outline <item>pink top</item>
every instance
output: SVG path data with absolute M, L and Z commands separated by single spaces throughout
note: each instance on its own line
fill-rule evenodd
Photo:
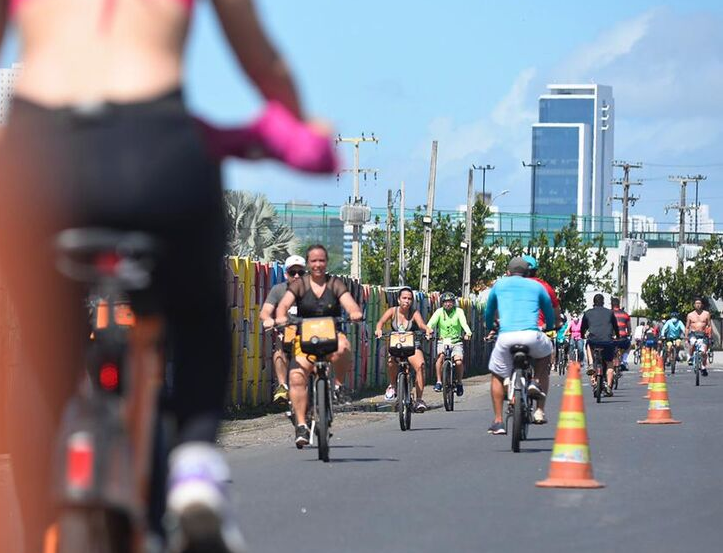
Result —
M 582 338 L 581 332 L 582 318 L 578 318 L 576 323 L 575 320 L 571 320 L 569 326 L 571 338 L 575 340 L 578 340 Z

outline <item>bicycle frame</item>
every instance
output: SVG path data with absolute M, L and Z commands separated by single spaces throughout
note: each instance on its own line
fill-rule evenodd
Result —
M 62 553 L 111 544 L 114 551 L 141 552 L 148 537 L 151 507 L 151 480 L 159 447 L 159 396 L 164 382 L 164 318 L 159 315 L 139 317 L 129 316 L 126 292 L 132 283 L 101 265 L 96 275 L 90 264 L 83 264 L 73 259 L 73 255 L 100 258 L 107 255 L 103 248 L 111 248 L 114 240 L 118 240 L 118 250 L 122 250 L 124 236 L 133 244 L 131 235 L 104 230 L 74 229 L 59 234 L 59 247 L 65 257 L 59 257 L 59 268 L 67 276 L 88 284 L 90 298 L 104 298 L 107 309 L 105 313 L 97 312 L 86 352 L 86 367 L 73 397 L 69 400 L 58 436 L 59 466 L 55 492 L 61 508 L 60 520 L 46 532 L 45 553 Z M 135 245 L 148 256 L 152 242 L 140 240 Z M 133 265 L 133 259 L 117 257 L 115 262 Z M 142 263 L 131 269 L 143 275 Z M 126 315 L 119 317 L 115 309 L 121 309 Z M 122 319 L 132 324 L 119 324 Z

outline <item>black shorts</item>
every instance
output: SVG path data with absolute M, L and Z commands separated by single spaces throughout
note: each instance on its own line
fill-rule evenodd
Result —
M 159 238 L 165 254 L 154 275 L 155 303 L 164 315 L 173 346 L 171 357 L 174 365 L 172 406 L 178 418 L 181 440 L 213 441 L 223 408 L 229 363 L 230 343 L 223 260 L 225 252 L 225 216 L 219 166 L 208 155 L 197 126 L 186 110 L 180 90 L 156 98 L 138 103 L 105 103 L 83 110 L 75 108 L 48 108 L 20 98 L 14 99 L 0 148 L 0 189 L 4 212 L 0 222 L 0 246 L 4 258 L 17 257 L 17 265 L 7 269 L 10 280 L 37 270 L 48 279 L 62 279 L 55 271 L 52 241 L 57 232 L 66 228 L 96 226 L 147 232 Z M 77 312 L 53 313 L 54 301 L 48 297 L 46 312 L 36 313 L 40 324 L 74 323 L 87 316 L 79 300 Z M 25 239 L 34 255 L 18 256 L 18 239 Z M 65 370 L 70 361 L 60 358 L 54 366 L 34 370 Z M 36 218 L 37 224 L 29 225 L 28 216 Z M 59 281 L 58 287 L 71 287 Z

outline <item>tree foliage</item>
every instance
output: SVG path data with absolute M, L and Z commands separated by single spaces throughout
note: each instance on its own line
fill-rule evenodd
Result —
M 285 224 L 280 222 L 275 208 L 268 200 L 265 195 L 236 190 L 226 190 L 224 196 L 226 205 L 228 234 L 227 239 L 227 251 L 228 255 L 247 256 L 265 262 L 284 259 L 296 251 L 299 245 L 292 229 Z
M 641 296 L 647 306 L 649 315 L 658 318 L 673 311 L 687 313 L 693 310 L 693 301 L 696 296 L 722 298 L 723 294 L 723 238 L 714 235 L 702 248 L 693 261 L 693 265 L 684 270 L 667 267 L 661 269 L 655 274 L 649 276 L 643 284 Z
M 611 268 L 606 270 L 606 251 L 601 236 L 592 242 L 584 242 L 578 232 L 575 220 L 554 234 L 551 243 L 545 233 L 541 233 L 524 245 L 519 239 L 504 247 L 501 240 L 489 241 L 485 222 L 490 210 L 483 203 L 477 202 L 473 208 L 472 221 L 472 252 L 471 280 L 473 292 L 489 287 L 504 272 L 511 257 L 527 253 L 537 256 L 540 266 L 538 274 L 556 289 L 564 310 L 583 309 L 585 290 L 589 287 L 608 292 L 612 290 Z M 430 274 L 430 290 L 461 292 L 464 252 L 460 245 L 464 238 L 464 220 L 453 221 L 450 216 L 438 213 L 433 222 Z M 405 247 L 407 264 L 406 283 L 415 287 L 419 285 L 423 252 L 423 212 L 418 207 L 411 221 L 407 221 L 405 229 Z M 368 234 L 362 250 L 363 281 L 374 284 L 383 284 L 386 234 L 384 228 L 375 228 Z M 391 282 L 397 283 L 399 239 L 396 229 L 392 233 Z

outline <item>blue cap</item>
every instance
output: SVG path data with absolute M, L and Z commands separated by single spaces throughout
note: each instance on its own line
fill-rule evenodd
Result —
M 523 255 L 522 257 L 529 265 L 530 270 L 534 270 L 538 268 L 538 264 L 536 259 L 533 256 L 529 255 Z

